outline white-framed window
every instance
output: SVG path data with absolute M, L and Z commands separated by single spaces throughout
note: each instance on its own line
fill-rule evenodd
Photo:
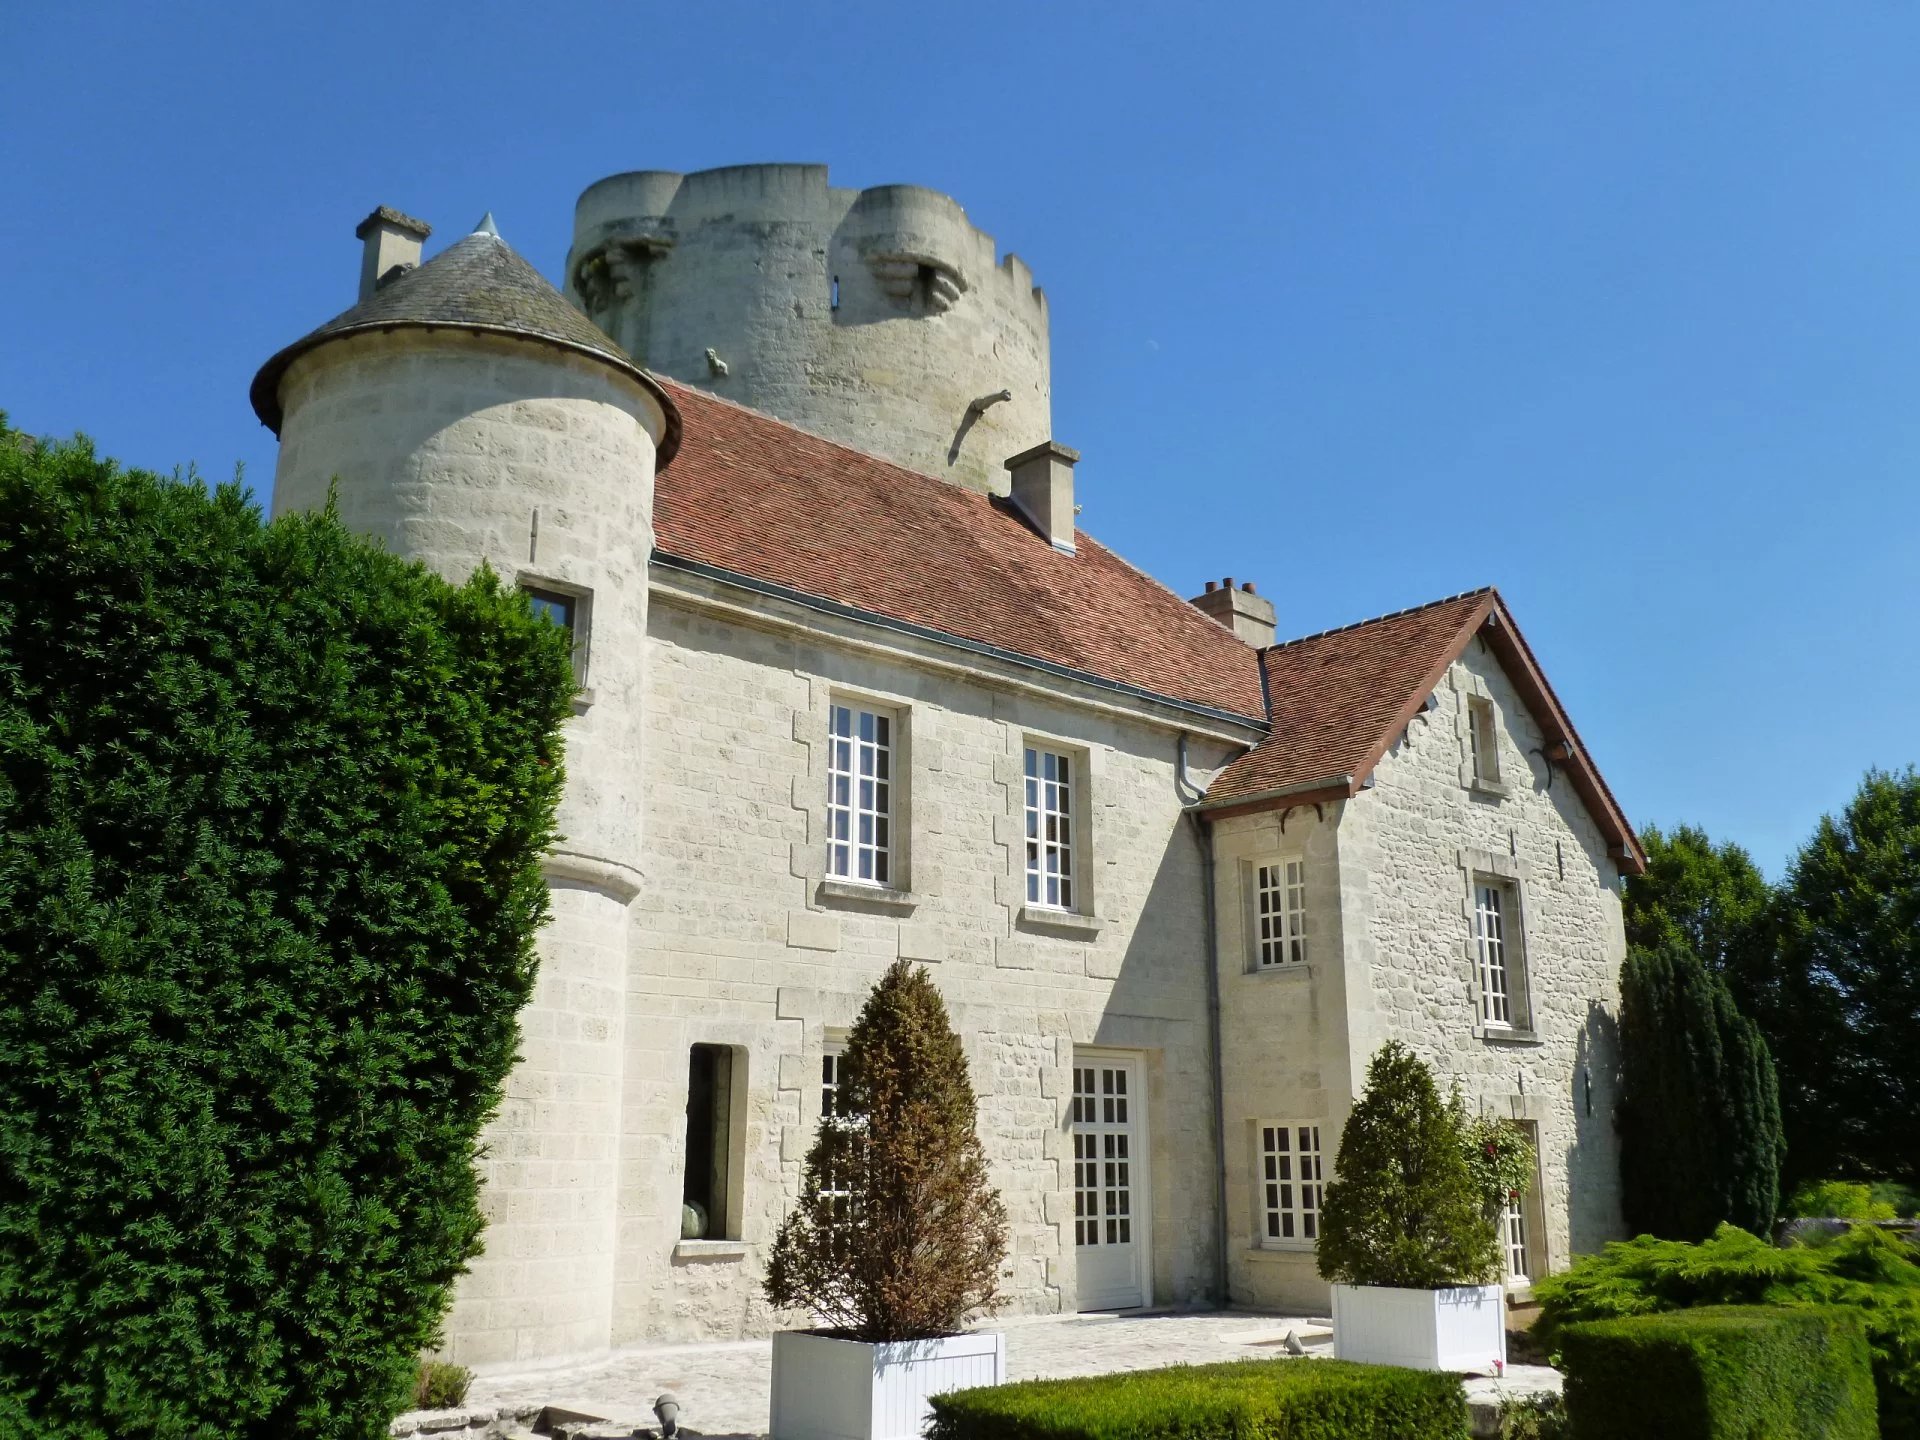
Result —
M 1319 1125 L 1309 1122 L 1264 1121 L 1260 1122 L 1262 1245 L 1307 1244 L 1318 1240 L 1322 1187 L 1322 1159 Z
M 847 1114 L 847 1097 L 842 1087 L 844 1074 L 844 1044 L 829 1042 L 823 1050 L 821 1072 L 821 1126 L 846 1127 L 854 1123 Z M 852 1193 L 849 1182 L 845 1177 L 829 1173 L 820 1177 L 819 1194 L 827 1202 L 833 1222 L 843 1222 L 850 1216 Z
M 1471 773 L 1476 783 L 1488 786 L 1498 786 L 1501 781 L 1496 713 L 1491 700 L 1482 695 L 1469 695 L 1466 700 L 1468 737 Z
M 1513 1024 L 1513 979 L 1510 931 L 1514 908 L 1512 887 L 1499 881 L 1480 878 L 1475 880 L 1474 934 L 1477 960 L 1481 1023 L 1489 1027 L 1510 1028 Z
M 1257 962 L 1261 968 L 1304 963 L 1307 958 L 1305 861 L 1298 859 L 1289 859 L 1256 867 Z
M 886 712 L 836 702 L 830 706 L 827 827 L 828 845 L 827 874 L 835 879 L 886 887 L 892 885 L 892 797 L 895 717 Z
M 1063 910 L 1074 910 L 1074 832 L 1077 780 L 1074 757 L 1028 745 L 1024 758 L 1026 903 L 1032 906 Z
M 1501 1217 L 1501 1234 L 1506 1272 L 1510 1283 L 1529 1284 L 1529 1256 L 1527 1222 L 1524 1197 L 1518 1193 L 1510 1193 Z

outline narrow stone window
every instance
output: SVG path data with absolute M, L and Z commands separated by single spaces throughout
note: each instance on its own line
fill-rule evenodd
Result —
M 1026 901 L 1030 906 L 1071 911 L 1074 907 L 1074 765 L 1070 756 L 1028 746 L 1025 750 Z
M 893 717 L 885 713 L 837 703 L 831 707 L 828 778 L 828 876 L 881 887 L 891 886 L 892 852 Z
M 823 1052 L 821 1072 L 821 1127 L 845 1128 L 857 1124 L 848 1113 L 848 1098 L 843 1088 L 844 1046 L 830 1042 Z M 819 1193 L 828 1203 L 831 1218 L 836 1225 L 848 1219 L 851 1212 L 852 1191 L 847 1177 L 829 1173 L 822 1176 Z
M 1541 1268 L 1537 1243 L 1540 1222 L 1538 1216 L 1539 1187 L 1537 1181 L 1518 1191 L 1508 1193 L 1499 1222 L 1503 1264 L 1508 1286 L 1516 1288 L 1530 1286 L 1530 1276 L 1536 1268 Z M 1537 1126 L 1530 1122 L 1514 1122 L 1514 1126 L 1534 1145 L 1537 1157 Z
M 1467 698 L 1467 713 L 1472 772 L 1476 784 L 1497 788 L 1502 783 L 1497 740 L 1496 714 L 1490 699 L 1475 695 Z
M 1307 958 L 1305 865 L 1303 860 L 1288 860 L 1271 865 L 1258 866 L 1256 877 L 1258 963 L 1261 968 L 1305 963 Z
M 1322 1183 L 1322 1158 L 1319 1127 L 1313 1123 L 1267 1121 L 1260 1125 L 1262 1183 L 1263 1245 L 1317 1242 Z
M 1477 959 L 1481 1022 L 1489 1028 L 1513 1028 L 1519 989 L 1516 917 L 1513 888 L 1506 883 L 1482 879 L 1475 882 L 1474 934 Z
M 732 1222 L 731 1189 L 734 1148 L 733 1119 L 736 1079 L 736 1050 L 727 1046 L 695 1043 L 690 1050 L 684 1183 L 682 1239 L 727 1239 Z
M 832 310 L 837 311 L 840 307 L 840 278 L 836 275 L 832 277 L 830 304 Z
M 524 582 L 520 586 L 536 616 L 562 629 L 567 635 L 576 684 L 585 686 L 587 677 L 588 645 L 588 623 L 591 605 L 591 592 L 584 590 L 563 590 L 546 583 Z

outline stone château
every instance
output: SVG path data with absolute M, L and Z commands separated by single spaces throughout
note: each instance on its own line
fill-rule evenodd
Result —
M 834 1102 L 838 1047 L 873 981 L 898 956 L 929 964 L 967 1045 L 989 1158 L 1012 1223 L 1004 1290 L 1016 1314 L 1206 1303 L 1323 1309 L 1313 1258 L 1320 1188 L 1371 1052 L 1397 1037 L 1539 1144 L 1539 1175 L 1505 1220 L 1513 1286 L 1617 1235 L 1614 1022 L 1623 936 L 1618 882 L 1645 863 L 1636 839 L 1499 594 L 1485 588 L 1321 634 L 1279 642 L 1268 597 L 1227 579 L 1184 601 L 1077 527 L 1074 453 L 1051 432 L 1048 309 L 1029 272 L 944 196 L 910 186 L 837 190 L 819 165 L 615 175 L 583 193 L 561 293 L 485 224 L 422 262 L 427 225 L 384 207 L 365 219 L 359 302 L 267 361 L 251 399 L 280 439 L 275 511 L 337 503 L 345 522 L 457 579 L 486 561 L 571 632 L 578 679 L 559 843 L 546 862 L 554 907 L 521 1051 L 485 1155 L 486 1249 L 456 1290 L 449 1355 L 482 1369 L 555 1362 L 643 1341 L 755 1337 L 779 1325 L 759 1286 L 774 1226 L 795 1200 L 812 1131 Z

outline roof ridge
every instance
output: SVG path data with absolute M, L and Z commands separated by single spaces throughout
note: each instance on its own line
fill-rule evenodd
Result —
M 1481 597 L 1497 593 L 1493 585 L 1484 585 L 1416 605 L 1293 638 L 1267 647 L 1267 651 L 1286 649 L 1301 644 L 1430 610 L 1464 599 Z

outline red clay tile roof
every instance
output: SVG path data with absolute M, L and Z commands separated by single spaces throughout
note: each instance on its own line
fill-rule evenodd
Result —
M 1261 653 L 1270 700 L 1271 735 L 1227 766 L 1207 792 L 1207 809 L 1245 808 L 1357 794 L 1385 751 L 1408 724 L 1476 633 L 1482 632 L 1552 746 L 1562 747 L 1555 761 L 1570 779 L 1625 870 L 1644 870 L 1645 853 L 1495 589 L 1486 588 L 1272 647 Z
M 654 522 L 659 552 L 1177 700 L 1264 723 L 1258 653 L 1172 592 L 1078 531 L 1075 556 L 1057 552 L 1003 501 L 885 462 L 662 377 L 684 420 L 682 447 L 657 478 Z
M 1298 786 L 1338 785 L 1344 794 L 1365 777 L 1381 751 L 1376 746 L 1406 723 L 1398 717 L 1410 697 L 1429 694 L 1485 616 L 1493 592 L 1481 589 L 1414 609 L 1277 645 L 1263 652 L 1271 708 L 1272 736 L 1222 771 L 1208 791 L 1208 802 L 1225 802 Z

